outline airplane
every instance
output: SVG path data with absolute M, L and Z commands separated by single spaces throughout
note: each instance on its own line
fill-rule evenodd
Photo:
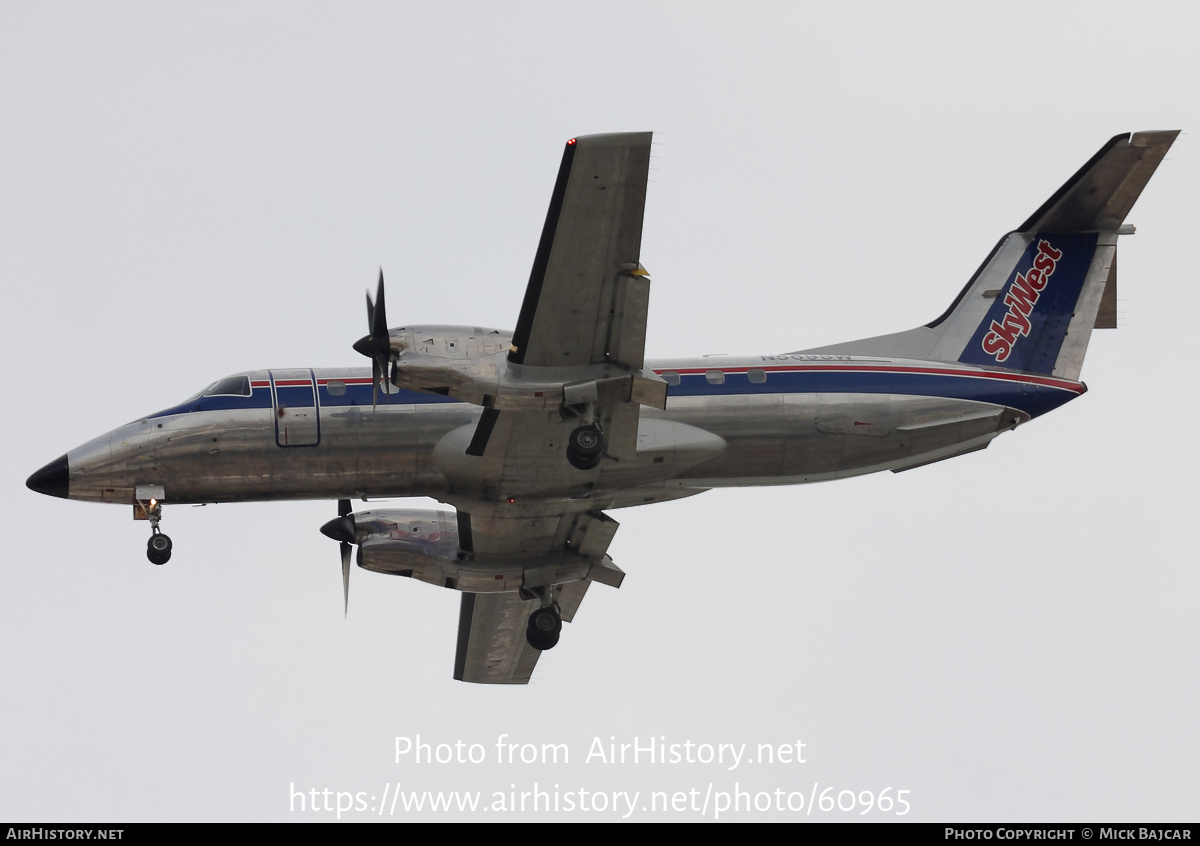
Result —
M 689 497 L 717 487 L 811 483 L 888 470 L 900 472 L 984 449 L 994 438 L 1070 401 L 1087 390 L 1079 377 L 1092 328 L 1116 328 L 1117 237 L 1135 232 L 1124 220 L 1179 132 L 1151 131 L 1116 135 L 1022 224 L 1002 237 L 941 316 L 912 330 L 784 354 L 644 361 L 650 278 L 639 257 L 652 133 L 584 135 L 567 140 L 516 326 L 512 331 L 470 326 L 388 325 L 382 269 L 374 298 L 366 297 L 368 333 L 352 345 L 372 367 L 258 369 L 221 378 L 179 404 L 107 432 L 47 464 L 28 479 L 27 487 L 50 496 L 123 505 L 150 524 L 147 558 L 160 566 L 171 557 L 172 541 L 161 529 L 164 504 L 336 499 L 339 513 L 319 530 L 340 544 L 345 613 L 354 546 L 360 569 L 406 577 L 462 592 L 453 678 L 476 683 L 528 683 L 541 653 L 554 647 L 593 583 L 620 588 L 625 575 L 608 553 L 618 525 L 611 510 Z M 431 497 L 449 509 L 372 508 L 354 512 L 351 499 Z

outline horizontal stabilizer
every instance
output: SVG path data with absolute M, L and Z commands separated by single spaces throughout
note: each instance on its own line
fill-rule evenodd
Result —
M 1016 230 L 1023 233 L 1068 233 L 1094 231 L 1114 231 L 1119 228 L 1178 134 L 1179 130 L 1122 133 L 1112 139 Z

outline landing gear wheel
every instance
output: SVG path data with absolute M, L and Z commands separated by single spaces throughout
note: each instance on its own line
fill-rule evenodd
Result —
M 551 649 L 558 643 L 560 635 L 557 631 L 548 635 L 538 634 L 528 630 L 526 635 L 528 644 L 533 648 L 539 651 L 545 651 Z
M 558 642 L 562 626 L 562 619 L 555 608 L 540 608 L 531 613 L 527 626 L 526 638 L 530 646 L 541 651 L 553 648 Z
M 567 452 L 567 459 L 570 464 L 577 469 L 585 471 L 594 469 L 599 463 L 602 457 L 598 455 L 588 458 L 581 457 L 569 450 Z
M 147 546 L 147 557 L 154 565 L 161 565 L 170 560 L 172 549 L 172 541 L 167 535 L 160 533 L 155 533 L 149 540 Z
M 543 607 L 536 610 L 531 614 L 527 625 L 528 629 L 543 634 L 547 634 L 560 632 L 562 627 L 562 620 L 558 612 L 553 608 L 547 608 Z
M 578 427 L 569 435 L 568 449 L 581 457 L 591 457 L 600 455 L 603 450 L 603 439 L 601 431 L 594 425 L 586 424 Z
M 598 464 L 604 449 L 604 440 L 600 429 L 594 425 L 586 424 L 578 427 L 569 435 L 567 447 L 567 457 L 572 466 L 582 470 L 590 470 Z

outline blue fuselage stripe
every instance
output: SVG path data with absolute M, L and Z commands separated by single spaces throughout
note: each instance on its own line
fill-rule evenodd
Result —
M 680 374 L 680 383 L 669 387 L 669 397 L 709 397 L 782 394 L 853 393 L 912 395 L 969 400 L 1016 408 L 1035 417 L 1057 408 L 1078 395 L 1076 391 L 1031 382 L 928 372 L 827 370 L 808 368 L 767 372 L 765 382 L 752 383 L 746 373 L 726 373 L 723 384 L 711 384 L 704 374 Z M 248 397 L 232 396 L 203 397 L 150 415 L 150 419 L 191 412 L 236 409 L 272 408 L 270 389 L 256 386 Z M 317 388 L 320 407 L 372 406 L 372 390 L 369 384 L 346 384 L 344 394 L 332 395 L 325 384 Z M 377 404 L 418 405 L 459 402 L 441 395 L 398 389 L 388 397 L 380 393 Z M 305 403 L 293 401 L 296 407 Z
M 1051 386 L 1019 381 L 946 374 L 910 372 L 824 370 L 812 368 L 796 370 L 767 372 L 765 382 L 751 383 L 746 373 L 726 373 L 724 383 L 710 384 L 704 374 L 680 374 L 680 384 L 669 388 L 668 397 L 772 394 L 868 393 L 927 396 L 978 401 L 1015 408 L 1036 417 L 1058 407 L 1077 396 L 1076 392 Z

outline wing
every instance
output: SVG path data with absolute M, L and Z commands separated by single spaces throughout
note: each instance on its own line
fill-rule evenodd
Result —
M 642 374 L 649 286 L 639 255 L 652 133 L 582 136 L 567 143 L 508 357 L 511 367 L 527 376 L 562 382 L 567 406 L 587 404 L 605 434 L 605 457 L 618 461 L 635 453 L 640 401 L 665 406 L 665 386 Z M 523 579 L 526 587 L 553 591 L 565 622 L 571 620 L 592 578 L 618 587 L 623 575 L 605 554 L 618 524 L 602 513 L 588 494 L 602 468 L 574 469 L 565 458 L 566 437 L 580 422 L 554 411 L 503 411 L 486 407 L 464 452 L 478 461 L 478 476 L 500 487 L 449 499 L 458 508 L 459 542 L 464 553 L 527 558 Z M 463 594 L 454 678 L 480 683 L 527 683 L 541 653 L 526 642 L 525 627 L 537 603 L 514 593 Z M 518 498 L 496 501 L 502 489 Z
M 581 136 L 567 142 L 509 354 L 510 363 L 535 367 L 563 367 L 614 362 L 635 370 L 642 368 L 649 283 L 639 265 L 640 246 L 652 132 Z
M 491 684 L 527 684 L 542 652 L 528 645 L 525 635 L 526 622 L 535 605 L 533 600 L 522 600 L 516 592 L 479 594 L 463 593 L 461 601 L 458 640 L 455 661 L 454 678 L 460 681 Z M 590 582 L 584 580 L 571 583 L 556 590 L 563 620 L 571 622 Z

